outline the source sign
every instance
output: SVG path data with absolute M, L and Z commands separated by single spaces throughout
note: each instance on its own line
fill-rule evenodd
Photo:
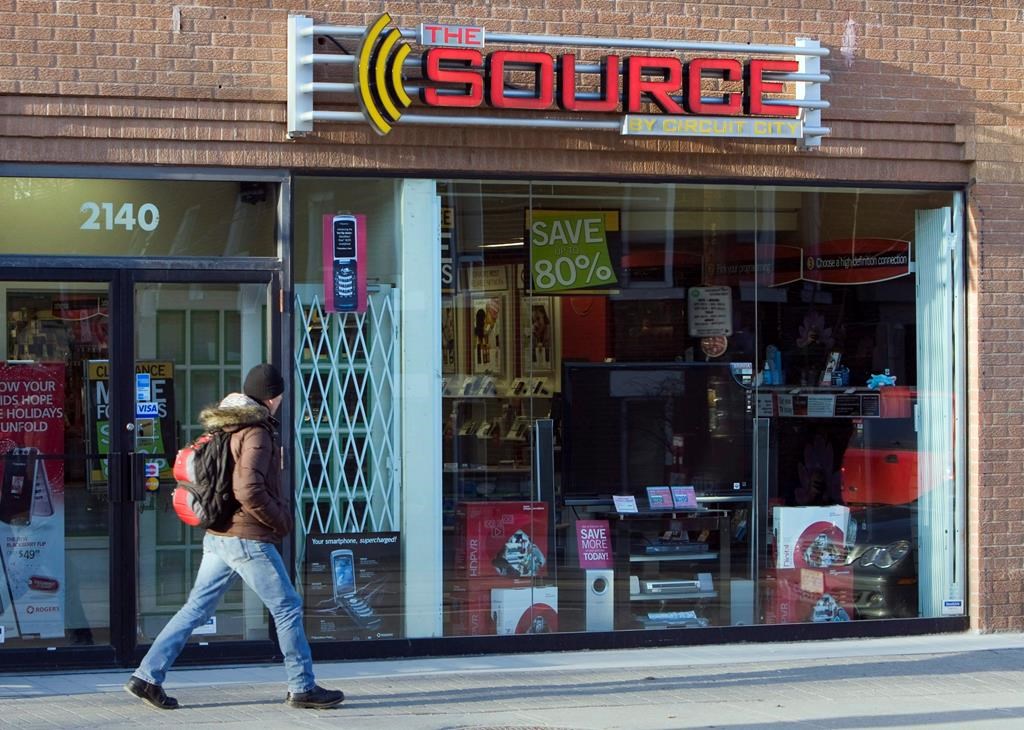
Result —
M 715 138 L 798 139 L 803 146 L 817 146 L 830 129 L 821 126 L 821 111 L 830 105 L 821 96 L 821 84 L 831 80 L 819 61 L 830 53 L 815 40 L 798 37 L 792 45 L 747 43 L 708 43 L 683 39 L 637 39 L 490 33 L 478 26 L 423 22 L 417 31 L 397 28 L 385 12 L 367 27 L 316 26 L 309 17 L 289 17 L 288 135 L 295 138 L 312 132 L 314 121 L 367 121 L 377 134 L 386 135 L 398 123 L 617 131 L 626 136 L 647 135 Z M 350 86 L 314 80 L 315 63 L 352 63 L 354 83 Z M 313 107 L 315 93 L 354 94 L 361 113 L 337 110 L 335 102 L 319 110 Z M 351 57 L 316 52 L 313 39 L 325 36 L 359 46 Z M 409 111 L 416 100 L 435 113 L 419 114 Z
M 803 123 L 796 119 L 774 119 L 768 118 L 758 119 L 727 117 L 705 117 L 650 115 L 637 115 L 631 114 L 624 117 L 620 134 L 631 136 L 682 136 L 769 139 L 800 139 L 803 135 Z

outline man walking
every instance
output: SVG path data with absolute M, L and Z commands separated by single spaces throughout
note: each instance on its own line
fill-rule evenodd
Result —
M 294 707 L 323 709 L 339 705 L 345 697 L 341 691 L 322 688 L 314 682 L 310 649 L 303 627 L 302 605 L 275 544 L 291 533 L 294 521 L 279 486 L 280 461 L 272 433 L 277 425 L 274 415 L 282 402 L 285 381 L 276 367 L 266 363 L 254 367 L 246 376 L 242 393 L 231 393 L 216 406 L 202 410 L 198 418 L 204 429 L 222 429 L 231 433 L 230 446 L 235 462 L 232 487 L 240 506 L 223 532 L 206 531 L 202 561 L 188 600 L 161 631 L 124 689 L 158 709 L 176 709 L 179 703 L 161 688 L 167 672 L 182 650 L 193 630 L 207 621 L 237 574 L 259 597 L 273 616 L 288 678 L 286 703 Z

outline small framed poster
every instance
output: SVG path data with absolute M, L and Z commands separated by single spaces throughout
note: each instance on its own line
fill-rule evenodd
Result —
M 505 361 L 507 342 L 505 330 L 507 297 L 501 293 L 488 296 L 477 296 L 472 298 L 470 313 L 470 330 L 472 346 L 472 364 L 471 373 L 476 374 L 490 374 L 501 380 L 505 374 Z
M 441 328 L 442 372 L 446 374 L 454 374 L 461 372 L 461 344 L 459 320 L 459 300 L 455 297 L 442 297 L 441 322 Z
M 552 374 L 555 357 L 554 347 L 556 343 L 554 305 L 553 297 L 523 297 L 521 306 L 523 373 L 534 375 Z
M 637 513 L 638 509 L 635 496 L 630 495 L 613 495 L 613 502 L 617 513 Z
M 674 508 L 679 509 L 699 509 L 694 486 L 671 486 L 672 503 Z
M 648 486 L 646 489 L 648 500 L 649 510 L 669 510 L 673 508 L 673 497 L 670 488 L 666 486 Z

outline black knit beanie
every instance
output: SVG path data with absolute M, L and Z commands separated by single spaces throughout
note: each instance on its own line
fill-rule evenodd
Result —
M 243 394 L 260 402 L 269 400 L 284 392 L 284 381 L 280 372 L 273 364 L 263 363 L 252 368 L 246 376 L 243 387 Z

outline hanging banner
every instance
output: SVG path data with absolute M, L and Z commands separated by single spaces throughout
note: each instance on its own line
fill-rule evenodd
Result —
M 875 238 L 858 238 L 822 242 L 804 247 L 803 279 L 810 281 L 840 285 L 851 284 L 876 283 L 904 276 L 910 273 L 910 242 L 902 240 Z
M 534 292 L 539 293 L 601 288 L 616 284 L 618 280 L 611 264 L 607 233 L 618 230 L 619 213 L 614 211 L 534 210 L 527 212 L 530 249 L 531 280 Z
M 746 244 L 732 244 L 713 248 L 705 258 L 704 265 L 705 283 L 720 285 L 737 285 L 741 283 L 755 283 L 760 286 L 779 286 L 800 280 L 802 263 L 804 252 L 800 247 L 781 244 L 763 244 L 758 246 Z
M 0 621 L 5 636 L 51 638 L 64 636 L 65 551 L 64 546 L 64 452 L 65 366 L 61 364 L 9 363 L 0 363 L 0 508 Z
M 367 304 L 366 251 L 366 216 L 349 214 L 323 215 L 322 255 L 323 259 L 324 304 L 326 312 L 365 312 Z
M 136 380 L 136 399 L 140 394 L 140 384 L 148 381 L 148 401 L 139 401 L 134 405 L 136 444 L 136 451 L 156 455 L 153 461 L 160 481 L 173 483 L 172 462 L 165 456 L 177 452 L 174 412 L 174 364 L 169 361 L 136 361 L 135 373 L 145 377 Z M 109 453 L 110 436 L 109 411 L 109 360 L 93 360 L 86 363 L 88 429 L 91 453 L 102 455 Z M 89 484 L 92 489 L 106 488 L 109 467 L 108 459 L 95 459 L 89 471 Z
M 403 614 L 400 532 L 381 532 L 377 533 L 331 533 L 309 536 L 306 541 L 304 597 L 307 635 L 312 640 L 364 640 L 401 637 Z

